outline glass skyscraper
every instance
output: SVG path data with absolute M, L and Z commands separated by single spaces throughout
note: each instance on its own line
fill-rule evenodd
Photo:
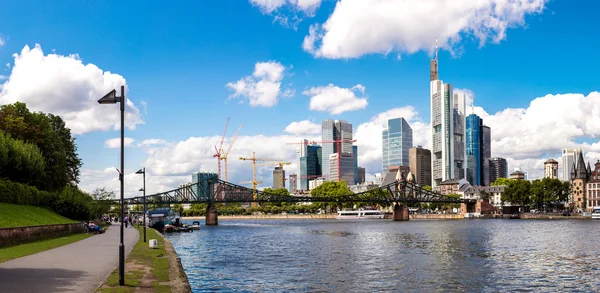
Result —
M 413 145 L 413 134 L 412 129 L 404 118 L 397 118 L 393 119 L 388 119 L 387 128 L 382 131 L 382 172 L 387 174 L 389 166 L 409 166 L 409 155 L 408 151 Z
M 322 174 L 320 155 L 321 153 L 321 146 L 315 145 L 308 145 L 307 144 L 304 157 L 300 157 L 299 176 L 297 179 L 299 183 L 298 190 L 309 190 L 309 186 L 308 182 L 314 179 Z
M 354 183 L 352 184 L 358 184 L 359 175 L 358 174 L 358 146 L 353 146 L 354 164 Z
M 322 159 L 321 163 L 322 175 L 328 179 L 326 180 L 337 180 L 337 176 L 332 177 L 330 174 L 331 167 L 330 166 L 330 156 L 335 153 L 353 154 L 352 143 L 350 142 L 340 143 L 341 150 L 338 150 L 338 144 L 333 142 L 326 142 L 324 141 L 345 140 L 352 140 L 352 125 L 346 121 L 342 120 L 334 120 L 328 119 L 322 122 L 322 145 Z M 353 180 L 348 183 L 349 184 L 353 184 Z M 351 176 L 354 176 L 353 172 Z
M 482 119 L 478 116 L 474 114 L 466 116 L 466 144 L 467 166 L 467 179 L 471 185 L 477 186 L 481 186 L 483 177 L 482 170 L 483 170 L 482 157 L 483 156 L 482 147 L 483 138 L 482 133 Z

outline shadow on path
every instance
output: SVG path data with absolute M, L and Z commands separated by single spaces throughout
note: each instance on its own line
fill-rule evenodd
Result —
M 60 269 L 19 268 L 0 268 L 0 274 L 2 277 L 2 281 L 0 284 L 0 292 L 38 293 L 41 292 L 62 292 L 74 290 L 78 279 L 83 276 L 86 272 L 79 271 Z

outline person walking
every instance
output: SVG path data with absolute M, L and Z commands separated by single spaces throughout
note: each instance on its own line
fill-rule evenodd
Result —
M 128 218 L 126 215 L 123 220 L 124 222 L 125 228 L 129 227 L 128 226 Z

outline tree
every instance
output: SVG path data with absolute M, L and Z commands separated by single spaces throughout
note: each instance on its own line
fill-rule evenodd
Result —
M 421 187 L 423 188 L 422 189 L 429 191 L 432 191 L 432 187 L 429 185 L 425 185 Z
M 497 178 L 496 181 L 492 182 L 491 185 L 492 186 L 507 185 L 513 180 L 509 178 Z
M 489 200 L 490 198 L 490 193 L 485 190 L 481 190 L 480 192 L 480 196 L 482 200 Z
M 530 181 L 524 180 L 510 180 L 502 195 L 502 202 L 509 202 L 512 204 L 519 206 L 528 205 L 531 201 L 531 185 Z
M 94 190 L 91 196 L 94 200 L 91 205 L 91 211 L 94 217 L 99 217 L 110 212 L 113 205 L 112 200 L 116 199 L 116 195 L 114 191 L 107 191 L 105 187 Z
M 184 210 L 183 206 L 180 204 L 174 204 L 173 206 L 173 210 L 179 212 L 180 215 L 182 215 Z
M 333 201 L 325 203 L 318 203 L 319 209 L 328 206 L 335 206 L 340 211 L 344 206 L 340 199 L 354 193 L 349 189 L 344 181 L 339 182 L 331 181 L 327 181 L 311 191 L 311 197 L 324 197 L 331 198 Z M 347 206 L 351 206 L 351 202 L 345 205 Z

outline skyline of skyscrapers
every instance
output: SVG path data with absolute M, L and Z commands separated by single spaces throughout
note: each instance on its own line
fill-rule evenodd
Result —
M 388 119 L 386 128 L 382 132 L 382 172 L 387 173 L 390 166 L 408 166 L 409 162 L 408 150 L 413 146 L 413 133 L 412 129 L 405 119 L 401 117 L 398 118 Z

